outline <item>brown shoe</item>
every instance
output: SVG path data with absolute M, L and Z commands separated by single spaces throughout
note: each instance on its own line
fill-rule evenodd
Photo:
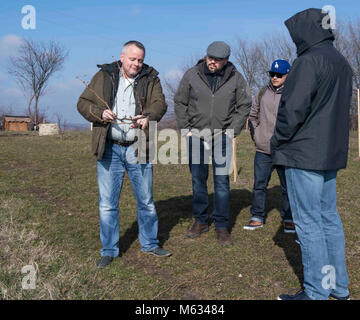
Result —
M 220 245 L 231 245 L 233 244 L 230 233 L 225 229 L 216 229 L 216 236 Z
M 252 220 L 250 220 L 248 224 L 243 227 L 243 229 L 248 230 L 255 230 L 259 228 L 262 228 L 263 227 L 263 223 L 261 222 L 256 221 Z
M 201 235 L 201 233 L 208 232 L 209 230 L 209 228 L 207 224 L 201 224 L 195 221 L 193 225 L 189 231 L 185 234 L 186 237 L 191 238 L 195 238 Z

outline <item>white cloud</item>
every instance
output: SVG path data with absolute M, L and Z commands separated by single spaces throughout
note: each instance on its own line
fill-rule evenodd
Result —
M 9 57 L 10 56 L 16 55 L 16 53 L 23 40 L 19 37 L 16 35 L 12 34 L 8 34 L 0 38 L 0 59 Z

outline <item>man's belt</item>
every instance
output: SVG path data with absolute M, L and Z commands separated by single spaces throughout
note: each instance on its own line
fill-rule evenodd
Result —
M 137 137 L 135 137 L 135 140 L 131 141 L 121 141 L 110 139 L 108 140 L 112 143 L 122 146 L 126 147 L 130 146 L 136 142 L 137 141 Z

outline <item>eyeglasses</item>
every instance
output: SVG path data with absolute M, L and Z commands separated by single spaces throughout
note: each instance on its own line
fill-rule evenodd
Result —
M 208 56 L 206 57 L 210 60 L 214 60 L 215 62 L 219 62 L 223 60 L 225 59 L 223 59 L 210 56 Z
M 276 76 L 276 77 L 280 79 L 281 78 L 282 78 L 284 74 L 279 73 L 275 72 L 269 71 L 269 76 L 272 78 Z

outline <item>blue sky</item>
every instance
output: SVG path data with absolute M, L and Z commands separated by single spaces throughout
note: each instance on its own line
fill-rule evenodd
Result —
M 297 12 L 312 7 L 321 8 L 326 5 L 333 5 L 336 10 L 336 18 L 342 20 L 355 19 L 360 16 L 360 0 L 328 0 L 323 1 L 313 0 L 292 1 L 278 0 L 269 1 L 257 0 L 252 1 L 246 0 L 141 0 L 137 1 L 109 0 L 65 0 L 59 1 L 37 0 L 0 0 L 0 108 L 10 106 L 21 115 L 25 107 L 25 100 L 21 91 L 7 73 L 8 56 L 16 54 L 16 49 L 21 42 L 21 38 L 37 40 L 56 40 L 70 51 L 64 69 L 50 80 L 48 91 L 39 104 L 46 109 L 49 117 L 54 119 L 54 113 L 60 112 L 68 122 L 79 123 L 86 121 L 76 111 L 77 100 L 84 88 L 80 81 L 75 79 L 78 75 L 87 80 L 97 71 L 96 64 L 110 62 L 119 57 L 122 44 L 131 39 L 139 40 L 144 44 L 147 50 L 145 62 L 155 67 L 162 77 L 177 73 L 183 64 L 189 61 L 189 57 L 202 55 L 211 41 L 222 40 L 234 45 L 237 36 L 256 40 L 272 33 L 287 33 L 283 22 Z M 24 16 L 21 12 L 23 5 L 33 5 L 36 10 L 36 30 L 23 30 L 21 22 Z

